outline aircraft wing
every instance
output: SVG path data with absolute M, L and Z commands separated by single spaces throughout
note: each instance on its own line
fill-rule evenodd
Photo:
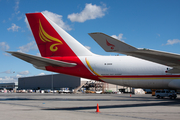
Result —
M 47 58 L 41 57 L 36 56 L 23 53 L 19 52 L 15 52 L 7 51 L 7 52 L 16 57 L 21 59 L 34 65 L 35 66 L 39 67 L 52 66 L 67 67 L 72 67 L 76 66 L 76 63 L 69 63 L 61 61 L 59 61 Z
M 107 52 L 115 52 L 132 56 L 143 59 L 154 62 L 164 65 L 168 66 L 173 67 L 173 69 L 166 71 L 169 73 L 180 73 L 180 54 L 169 53 L 160 51 L 153 50 L 147 49 L 139 49 L 129 45 L 121 41 L 107 35 L 103 33 L 89 33 L 89 34 L 103 49 Z

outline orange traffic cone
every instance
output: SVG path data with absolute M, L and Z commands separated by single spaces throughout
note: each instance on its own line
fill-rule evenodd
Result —
M 100 112 L 99 109 L 99 105 L 97 103 L 97 107 L 96 112 Z
M 131 98 L 131 93 L 130 96 Z

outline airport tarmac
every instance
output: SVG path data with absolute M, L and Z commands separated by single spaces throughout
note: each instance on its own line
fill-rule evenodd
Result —
M 148 120 L 180 120 L 180 96 L 179 94 L 176 100 L 171 100 L 167 98 L 163 99 L 158 99 L 150 94 L 140 95 L 132 95 L 130 98 L 130 94 L 56 94 L 46 93 L 42 94 L 38 93 L 0 93 L 0 119 L 3 120 L 51 120 L 110 120 L 139 120 L 143 119 Z M 100 113 L 96 113 L 97 104 L 99 104 Z

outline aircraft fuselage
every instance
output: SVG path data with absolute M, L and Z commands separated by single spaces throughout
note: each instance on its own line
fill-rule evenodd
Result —
M 85 78 L 103 81 L 109 83 L 126 86 L 156 89 L 161 88 L 167 89 L 171 89 L 172 85 L 172 81 L 180 79 L 180 75 L 176 75 L 168 73 L 166 73 L 167 69 L 171 69 L 171 67 L 166 66 L 152 62 L 129 56 L 83 56 L 79 57 L 54 57 L 50 59 L 52 59 L 64 61 L 64 62 L 77 63 L 77 66 L 73 67 L 58 67 L 48 66 L 47 65 L 46 70 L 67 74 L 70 74 L 75 76 L 79 76 Z M 173 85 L 175 84 L 174 82 Z

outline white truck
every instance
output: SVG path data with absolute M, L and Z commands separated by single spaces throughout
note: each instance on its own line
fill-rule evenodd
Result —
M 174 99 L 172 98 L 176 99 L 177 95 L 175 91 L 173 90 L 157 90 L 155 91 L 155 95 L 158 99 L 159 98 L 169 97 L 170 99 Z

